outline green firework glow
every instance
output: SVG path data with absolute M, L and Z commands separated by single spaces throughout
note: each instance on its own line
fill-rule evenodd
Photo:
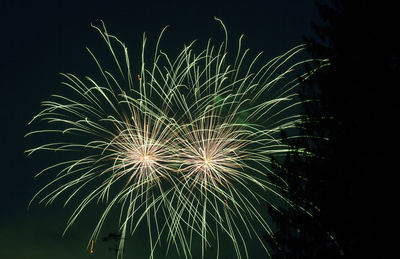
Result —
M 32 199 L 47 204 L 51 203 L 62 194 L 67 193 L 65 204 L 78 197 L 77 193 L 85 193 L 67 224 L 66 231 L 89 204 L 99 202 L 106 204 L 89 241 L 97 240 L 106 217 L 115 206 L 120 210 L 120 230 L 122 237 L 135 234 L 140 225 L 147 225 L 150 247 L 149 256 L 153 259 L 155 250 L 162 243 L 166 243 L 167 251 L 173 246 L 184 258 L 199 258 L 192 253 L 194 246 L 200 246 L 203 258 L 209 245 L 216 246 L 216 258 L 220 254 L 219 241 L 224 237 L 231 241 L 238 258 L 248 258 L 247 241 L 251 238 L 258 239 L 268 255 L 268 249 L 259 234 L 261 230 L 272 236 L 272 229 L 263 212 L 268 203 L 278 211 L 280 205 L 297 206 L 285 198 L 286 188 L 281 187 L 284 180 L 271 170 L 272 157 L 286 154 L 291 148 L 282 141 L 279 131 L 294 129 L 302 118 L 298 113 L 298 107 L 301 103 L 295 91 L 298 82 L 294 70 L 310 60 L 297 60 L 304 47 L 300 45 L 265 63 L 261 53 L 251 57 L 249 50 L 242 48 L 243 36 L 239 38 L 234 55 L 228 55 L 228 40 L 226 28 L 220 19 L 214 18 L 221 24 L 226 36 L 225 41 L 215 46 L 210 39 L 202 51 L 195 51 L 197 42 L 192 42 L 183 48 L 176 58 L 171 57 L 159 47 L 166 28 L 160 34 L 151 58 L 147 60 L 146 38 L 143 37 L 141 58 L 136 61 L 141 64 L 138 71 L 133 71 L 125 44 L 116 37 L 108 33 L 104 24 L 100 27 L 93 26 L 104 39 L 114 64 L 104 64 L 88 49 L 101 74 L 100 78 L 81 78 L 72 74 L 62 74 L 65 80 L 62 84 L 70 90 L 70 96 L 52 95 L 50 100 L 42 102 L 43 109 L 30 122 L 42 121 L 42 129 L 30 132 L 27 136 L 40 134 L 46 137 L 47 142 L 26 151 L 29 155 L 38 151 L 53 151 L 63 154 L 63 160 L 52 164 L 37 174 L 54 174 L 54 180 L 42 188 Z M 123 255 L 124 239 L 121 239 L 119 257 Z M 111 74 L 112 67 L 117 68 L 118 73 Z

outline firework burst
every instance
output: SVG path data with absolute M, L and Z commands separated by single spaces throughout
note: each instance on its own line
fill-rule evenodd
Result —
M 67 230 L 87 205 L 96 200 L 103 201 L 106 205 L 90 240 L 96 240 L 107 216 L 113 207 L 120 207 L 120 229 L 123 238 L 129 233 L 133 235 L 140 224 L 147 224 L 150 243 L 150 258 L 154 257 L 155 245 L 167 241 L 168 247 L 173 246 L 187 258 L 193 257 L 192 251 L 199 238 L 203 257 L 208 246 L 216 245 L 218 258 L 220 239 L 227 238 L 231 240 L 238 258 L 249 257 L 246 238 L 256 236 L 268 254 L 267 248 L 260 237 L 259 230 L 272 234 L 272 230 L 265 217 L 262 202 L 279 210 L 279 206 L 273 204 L 276 200 L 289 206 L 296 206 L 284 197 L 285 189 L 270 179 L 270 175 L 284 183 L 270 168 L 272 157 L 285 154 L 291 148 L 282 142 L 279 134 L 281 130 L 294 129 L 301 118 L 296 109 L 300 102 L 294 90 L 298 82 L 292 71 L 309 60 L 295 61 L 304 46 L 298 46 L 266 63 L 262 62 L 261 53 L 249 59 L 249 50 L 242 50 L 243 36 L 239 38 L 237 51 L 232 60 L 228 55 L 226 29 L 223 23 L 216 18 L 224 29 L 226 40 L 216 47 L 210 40 L 203 51 L 195 52 L 195 41 L 189 44 L 173 59 L 159 48 L 164 29 L 157 42 L 153 60 L 145 62 L 146 38 L 143 39 L 141 66 L 136 77 L 132 77 L 128 51 L 124 43 L 108 33 L 104 25 L 100 28 L 94 26 L 106 42 L 119 74 L 114 75 L 104 68 L 92 51 L 88 50 L 98 67 L 102 77 L 96 80 L 89 77 L 83 80 L 71 74 L 61 74 L 67 79 L 63 84 L 72 90 L 70 97 L 53 95 L 52 100 L 43 102 L 44 109 L 32 121 L 41 120 L 47 122 L 45 129 L 34 131 L 26 135 L 44 134 L 64 141 L 52 141 L 26 151 L 29 155 L 40 150 L 72 153 L 65 160 L 51 165 L 40 172 L 55 173 L 55 179 L 39 191 L 34 198 L 51 204 L 62 193 L 70 191 L 66 204 L 79 192 L 85 191 L 87 195 L 80 203 L 67 224 Z M 117 47 L 122 50 L 123 58 L 118 58 Z M 124 239 L 121 239 L 120 248 L 124 247 Z

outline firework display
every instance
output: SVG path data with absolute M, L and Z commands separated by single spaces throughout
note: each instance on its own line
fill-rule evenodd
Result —
M 150 246 L 149 256 L 154 259 L 154 251 L 165 243 L 168 250 L 173 247 L 183 258 L 200 258 L 193 251 L 193 247 L 200 247 L 203 258 L 209 246 L 216 246 L 216 258 L 220 257 L 220 239 L 229 239 L 238 258 L 249 258 L 247 244 L 250 238 L 258 240 L 268 256 L 268 249 L 260 233 L 265 232 L 272 236 L 273 232 L 265 214 L 267 205 L 277 210 L 282 206 L 297 206 L 285 197 L 285 181 L 271 169 L 272 160 L 294 149 L 282 141 L 281 130 L 296 132 L 296 125 L 303 119 L 298 110 L 301 103 L 295 88 L 299 84 L 296 69 L 311 61 L 300 57 L 305 46 L 299 45 L 265 63 L 261 53 L 252 56 L 249 50 L 242 47 L 243 35 L 237 42 L 237 48 L 228 51 L 227 31 L 222 21 L 216 18 L 225 32 L 225 41 L 216 45 L 210 40 L 199 52 L 196 40 L 185 46 L 176 57 L 172 57 L 162 50 L 161 40 L 166 28 L 161 33 L 153 51 L 148 51 L 144 36 L 141 57 L 131 63 L 126 45 L 107 31 L 104 25 L 95 28 L 104 40 L 113 62 L 104 63 L 88 48 L 101 76 L 97 78 L 88 77 L 82 78 L 70 73 L 62 74 L 69 95 L 52 95 L 50 99 L 42 103 L 43 109 L 29 122 L 42 125 L 40 129 L 29 132 L 27 136 L 41 135 L 43 143 L 26 151 L 28 155 L 40 151 L 62 154 L 38 174 L 54 175 L 53 180 L 42 188 L 33 199 L 46 204 L 52 203 L 57 197 L 66 197 L 65 204 L 75 199 L 79 202 L 67 225 L 67 230 L 88 205 L 96 202 L 105 204 L 89 242 L 92 248 L 109 213 L 116 207 L 120 215 L 120 256 L 122 257 L 125 236 L 136 235 L 139 226 L 146 225 Z M 291 138 L 302 137 L 295 134 Z

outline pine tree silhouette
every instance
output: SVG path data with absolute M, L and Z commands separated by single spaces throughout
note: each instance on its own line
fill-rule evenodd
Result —
M 314 153 L 315 157 L 300 157 L 295 154 L 288 154 L 283 167 L 277 166 L 290 184 L 289 197 L 313 213 L 315 217 L 308 217 L 301 208 L 286 210 L 284 214 L 274 213 L 273 216 L 280 230 L 274 235 L 280 247 L 275 246 L 274 254 L 279 258 L 395 258 L 396 239 L 388 235 L 398 231 L 399 211 L 395 197 L 397 168 L 395 163 L 397 146 L 396 139 L 396 123 L 398 115 L 396 90 L 400 87 L 400 53 L 399 31 L 396 21 L 397 9 L 387 3 L 361 1 L 333 0 L 328 4 L 316 3 L 324 25 L 313 24 L 318 39 L 304 39 L 313 58 L 329 58 L 331 65 L 321 69 L 302 85 L 301 95 L 305 99 L 314 101 L 305 103 L 303 109 L 308 118 L 300 126 L 302 133 L 311 137 L 291 142 L 295 146 L 306 149 Z M 316 63 L 313 68 L 308 67 L 308 72 L 321 64 Z

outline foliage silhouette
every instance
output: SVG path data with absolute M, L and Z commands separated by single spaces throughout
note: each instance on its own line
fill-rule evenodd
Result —
M 283 164 L 281 172 L 290 184 L 290 198 L 313 211 L 314 217 L 309 217 L 300 209 L 287 210 L 283 215 L 275 213 L 273 215 L 279 229 L 274 235 L 280 247 L 275 246 L 274 255 L 279 258 L 392 258 L 396 242 L 387 233 L 397 231 L 399 214 L 394 201 L 396 185 L 395 181 L 396 141 L 393 118 L 397 118 L 395 90 L 400 86 L 399 41 L 396 37 L 395 6 L 358 1 L 332 0 L 328 3 L 317 3 L 320 15 L 324 23 L 322 25 L 312 24 L 318 39 L 304 39 L 313 58 L 329 57 L 331 65 L 320 70 L 309 80 L 303 82 L 301 94 L 306 99 L 314 100 L 303 105 L 303 112 L 308 117 L 299 127 L 301 132 L 309 138 L 292 142 L 293 146 L 304 148 L 314 153 L 315 157 L 302 158 L 293 153 L 289 154 Z M 305 67 L 309 72 L 313 67 Z M 319 210 L 313 209 L 314 204 Z M 273 246 L 271 240 L 266 240 Z

